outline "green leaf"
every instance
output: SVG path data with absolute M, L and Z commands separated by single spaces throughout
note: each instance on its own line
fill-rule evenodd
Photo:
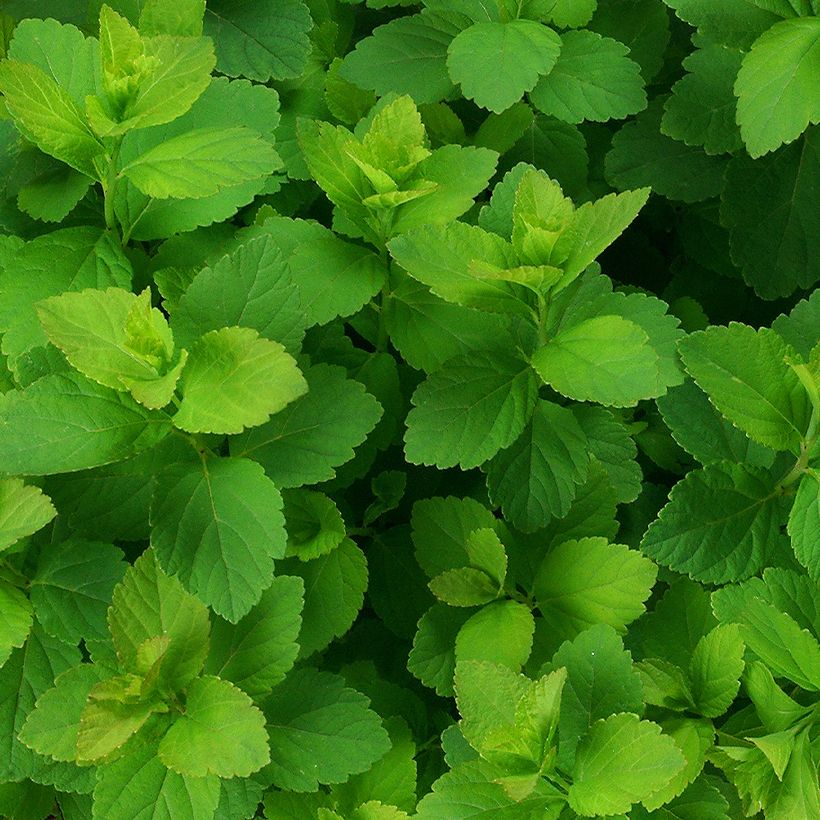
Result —
M 407 667 L 410 672 L 427 686 L 434 689 L 440 695 L 444 697 L 453 696 L 453 677 L 456 665 L 455 654 L 455 641 L 461 627 L 470 617 L 470 613 L 464 610 L 455 610 L 443 604 L 434 604 L 419 620 L 418 627 L 408 659 Z
M 129 96 L 115 120 L 109 117 L 95 97 L 85 103 L 96 130 L 104 136 L 117 136 L 134 129 L 165 124 L 177 119 L 188 111 L 210 84 L 215 61 L 213 46 L 209 39 L 202 37 L 171 37 L 165 35 L 142 39 L 142 57 L 147 67 L 142 75 L 138 75 L 135 93 Z
M 628 57 L 629 49 L 616 40 L 584 30 L 564 32 L 561 36 L 561 50 L 557 61 L 551 71 L 541 78 L 530 94 L 531 102 L 541 111 L 566 122 L 577 123 L 587 120 L 602 122 L 611 119 L 622 119 L 646 108 L 646 98 L 638 64 Z
M 534 620 L 531 610 L 524 604 L 513 601 L 499 601 L 487 605 L 471 616 L 459 629 L 455 642 L 455 656 L 456 662 L 468 660 L 485 660 L 507 666 L 515 671 L 519 670 L 529 657 L 532 647 Z M 492 642 L 487 640 L 488 635 L 494 635 Z
M 459 464 L 465 470 L 480 465 L 501 449 L 512 444 L 524 428 L 535 406 L 537 398 L 537 382 L 535 375 L 525 362 L 508 355 L 475 355 L 451 360 L 446 369 L 436 372 L 417 388 L 411 400 L 415 407 L 408 415 L 405 450 L 410 463 L 434 464 L 441 469 Z
M 220 189 L 272 174 L 281 164 L 272 145 L 245 126 L 230 129 L 216 128 L 197 129 L 167 140 L 121 167 L 120 172 L 147 196 L 160 199 L 169 198 L 204 197 L 217 193 Z
M 809 577 L 815 581 L 820 581 L 820 478 L 815 471 L 808 471 L 801 479 L 788 520 L 788 529 L 795 555 L 800 563 L 807 569 Z
M 571 771 L 578 742 L 596 721 L 618 712 L 626 711 L 640 713 L 643 707 L 641 679 L 633 667 L 631 655 L 624 648 L 622 640 L 610 625 L 600 624 L 579 633 L 573 640 L 563 643 L 553 657 L 550 665 L 552 669 L 566 668 L 567 677 L 562 694 L 559 728 L 559 747 L 557 763 L 563 770 Z
M 447 71 L 447 49 L 458 29 L 448 16 L 427 11 L 420 14 L 395 19 L 374 29 L 371 36 L 359 40 L 354 50 L 345 56 L 340 68 L 340 75 L 363 89 L 373 89 L 380 97 L 390 93 L 409 94 L 417 104 L 437 102 L 448 97 L 454 88 Z
M 722 461 L 727 461 L 765 468 L 772 467 L 776 453 L 750 439 L 720 414 L 702 390 L 690 379 L 682 384 L 671 388 L 666 395 L 657 399 L 657 406 L 675 441 L 704 465 Z
M 260 465 L 247 459 L 219 458 L 200 463 L 175 465 L 158 474 L 155 481 L 151 510 L 151 541 L 160 564 L 167 573 L 178 577 L 185 587 L 226 619 L 235 623 L 257 603 L 273 574 L 273 559 L 285 557 L 286 539 L 281 495 Z
M 18 735 L 40 696 L 53 687 L 55 677 L 80 663 L 80 652 L 76 647 L 45 634 L 36 621 L 23 647 L 14 650 L 0 669 L 0 724 L 4 741 L 0 749 L 0 775 L 4 781 L 23 779 L 41 768 L 37 756 L 18 739 Z
M 799 301 L 788 315 L 779 315 L 772 324 L 772 328 L 808 362 L 811 352 L 817 341 L 816 325 L 820 322 L 820 290 L 813 292 L 810 296 Z
M 607 624 L 618 630 L 622 630 L 645 611 L 644 602 L 649 596 L 655 581 L 657 570 L 654 564 L 638 552 L 617 544 L 608 544 L 605 538 L 590 538 L 566 541 L 549 552 L 538 569 L 533 584 L 533 594 L 545 619 L 563 637 L 570 639 L 590 626 L 601 623 Z
M 160 743 L 158 749 L 158 757 L 170 769 L 182 775 L 197 777 L 216 775 L 226 778 L 235 777 L 246 777 L 269 762 L 264 717 L 246 694 L 229 682 L 216 677 L 206 676 L 195 680 L 186 692 L 185 714 L 177 718 Z
M 781 542 L 780 527 L 782 515 L 782 497 L 774 490 L 772 479 L 760 471 L 726 463 L 717 463 L 698 470 L 693 470 L 671 490 L 668 502 L 644 535 L 641 545 L 643 551 L 657 561 L 702 582 L 723 583 L 748 577 L 762 568 Z
M 69 291 L 114 286 L 131 290 L 132 267 L 111 233 L 95 227 L 62 228 L 43 235 L 15 250 L 13 267 L 6 267 L 0 275 L 0 330 L 3 334 L 2 350 L 11 360 L 34 347 L 47 344 L 47 338 L 37 318 L 35 306 L 42 299 Z
M 148 36 L 165 34 L 169 35 L 197 37 L 202 34 L 202 20 L 205 9 L 205 0 L 183 0 L 172 7 L 168 7 L 162 0 L 145 0 L 140 11 L 139 22 L 139 28 L 141 33 Z
M 12 478 L 8 479 L 0 479 L 0 552 L 21 539 L 33 534 L 43 528 L 56 516 L 57 512 L 49 497 L 43 493 L 39 487 L 26 485 L 21 479 Z
M 301 0 L 252 0 L 246 3 L 233 0 L 217 0 L 208 4 L 204 24 L 204 33 L 213 39 L 216 47 L 218 71 L 231 77 L 242 76 L 261 82 L 273 79 L 280 80 L 299 76 L 305 68 L 310 50 L 309 32 L 313 23 L 308 8 Z
M 105 675 L 97 665 L 81 664 L 65 671 L 55 679 L 53 688 L 48 689 L 38 698 L 19 735 L 21 741 L 40 754 L 50 756 L 56 760 L 66 762 L 75 760 L 77 755 L 77 742 L 80 720 L 91 690 Z
M 578 28 L 589 23 L 597 7 L 598 0 L 548 0 L 545 4 L 545 11 L 549 19 L 561 28 Z
M 202 778 L 180 775 L 166 767 L 156 755 L 155 744 L 148 743 L 134 746 L 131 752 L 112 762 L 99 767 L 94 795 L 94 820 L 134 820 L 142 815 L 147 819 L 153 814 L 159 820 L 198 820 L 212 817 L 219 800 L 220 791 L 219 778 L 212 776 Z
M 258 604 L 235 625 L 217 617 L 212 620 L 211 649 L 204 670 L 236 685 L 257 700 L 266 694 L 277 684 L 281 682 L 294 663 L 299 650 L 297 640 L 300 629 L 305 586 L 300 578 L 279 576 L 274 578 L 269 588 L 264 591 Z
M 346 526 L 341 514 L 332 499 L 321 493 L 305 490 L 289 490 L 284 495 L 284 513 L 287 527 L 288 539 L 286 555 L 290 557 L 298 557 L 304 562 L 329 553 L 339 545 L 346 536 Z
M 790 295 L 798 288 L 811 288 L 820 278 L 819 247 L 820 221 L 811 205 L 820 175 L 820 128 L 810 128 L 800 140 L 758 160 L 739 154 L 729 164 L 726 174 L 726 185 L 721 204 L 721 221 L 730 231 L 732 261 L 742 269 L 744 279 L 758 294 L 767 299 Z
M 106 618 L 114 588 L 122 579 L 126 568 L 121 550 L 111 544 L 74 539 L 46 545 L 41 552 L 36 572 L 31 580 L 30 595 L 38 620 L 50 635 L 77 643 L 80 639 L 102 640 L 108 637 Z
M 146 289 L 140 296 L 118 288 L 103 290 L 88 289 L 78 292 L 68 292 L 45 300 L 37 305 L 38 317 L 51 343 L 60 349 L 72 365 L 94 381 L 116 390 L 122 390 L 127 382 L 156 382 L 171 365 L 174 352 L 174 342 L 166 320 L 159 310 L 150 306 L 150 292 Z M 158 406 L 169 403 L 173 382 L 166 391 L 168 398 Z
M 634 405 L 640 400 L 658 395 L 658 355 L 649 344 L 649 337 L 638 324 L 618 316 L 599 316 L 581 322 L 552 336 L 532 357 L 532 365 L 545 382 L 564 395 L 580 401 L 589 400 L 608 405 L 621 407 Z
M 513 444 L 495 455 L 486 467 L 488 491 L 493 504 L 501 506 L 506 518 L 519 530 L 530 532 L 546 526 L 553 517 L 560 518 L 566 514 L 575 495 L 577 486 L 586 480 L 589 460 L 587 439 L 571 411 L 551 402 L 539 401 L 527 426 Z
M 113 592 L 112 604 L 108 611 L 108 622 L 117 655 L 123 668 L 139 673 L 138 650 L 145 640 L 164 635 L 169 641 L 160 672 L 160 686 L 171 692 L 183 690 L 201 671 L 207 654 L 210 628 L 207 607 L 185 591 L 179 581 L 164 574 L 158 565 L 152 551 L 148 550 L 139 557 Z
M 189 432 L 241 433 L 245 428 L 262 424 L 307 391 L 307 384 L 295 361 L 279 343 L 262 338 L 253 328 L 228 327 L 206 333 L 192 349 L 181 380 L 182 402 L 173 418 L 175 425 Z
M 470 567 L 448 570 L 432 579 L 429 584 L 430 589 L 439 600 L 452 606 L 471 607 L 488 603 L 496 599 L 499 594 L 499 587 L 484 571 Z
M 666 785 L 685 765 L 685 760 L 672 738 L 661 734 L 661 727 L 649 721 L 642 721 L 634 714 L 620 713 L 595 723 L 579 744 L 573 774 L 573 783 L 569 790 L 568 798 L 571 809 L 583 815 L 614 814 L 628 812 L 633 803 L 646 801 L 656 791 Z
M 817 74 L 820 69 L 820 21 L 812 16 L 780 21 L 757 39 L 743 61 L 734 88 L 737 98 L 737 120 L 743 140 L 750 155 L 756 158 L 794 140 L 812 123 L 820 123 L 820 106 L 815 95 Z
M 508 22 L 478 22 L 458 34 L 448 46 L 447 66 L 451 79 L 461 85 L 463 95 L 485 108 L 500 113 L 521 99 L 524 93 L 533 89 L 541 75 L 547 74 L 555 65 L 561 50 L 561 41 L 554 31 L 532 20 L 518 19 Z
M 263 707 L 268 723 L 271 762 L 265 773 L 278 788 L 294 791 L 315 791 L 319 785 L 344 782 L 350 775 L 365 771 L 390 749 L 390 740 L 377 714 L 368 708 L 369 701 L 364 695 L 345 687 L 343 678 L 305 666 L 288 676 L 264 702 Z
M 4 582 L 0 582 L 0 667 L 7 660 L 13 649 L 23 647 L 33 624 L 33 613 L 31 604 L 21 590 Z
M 367 393 L 361 383 L 347 378 L 343 368 L 319 363 L 304 372 L 309 391 L 263 425 L 231 439 L 231 454 L 237 457 L 248 456 L 261 463 L 269 477 L 280 487 L 285 488 L 317 483 L 334 477 L 336 468 L 353 458 L 355 447 L 362 443 L 381 417 L 383 410 L 374 397 Z
M 305 602 L 302 618 L 302 627 L 299 635 L 300 657 L 306 657 L 319 650 L 323 649 L 335 638 L 341 636 L 350 629 L 363 604 L 368 582 L 367 561 L 363 552 L 352 540 L 345 538 L 338 547 L 328 554 L 306 562 L 291 558 L 279 564 L 282 573 L 302 577 L 305 588 Z
M 475 276 L 475 271 L 482 268 L 504 270 L 516 266 L 517 259 L 510 244 L 496 235 L 475 226 L 455 222 L 443 227 L 427 227 L 395 238 L 389 244 L 390 251 L 395 260 L 416 279 L 431 288 L 434 294 L 450 302 L 495 313 L 530 314 L 527 298 L 521 288 L 496 277 L 488 278 Z
M 715 197 L 723 190 L 726 158 L 710 156 L 697 146 L 688 146 L 661 133 L 664 98 L 658 97 L 631 122 L 622 127 L 612 140 L 612 146 L 605 159 L 605 177 L 612 186 L 619 190 L 651 186 L 653 192 L 671 199 L 691 203 Z
M 12 59 L 5 59 L 0 66 L 0 91 L 3 95 L 5 106 L 24 135 L 46 153 L 66 163 L 91 178 L 101 178 L 96 163 L 103 160 L 104 147 L 91 130 L 85 118 L 69 93 L 39 67 Z
M 63 221 L 85 196 L 93 183 L 92 179 L 68 166 L 54 163 L 56 167 L 52 167 L 36 176 L 20 188 L 17 197 L 18 208 L 36 219 L 49 222 Z
M 699 641 L 692 655 L 689 666 L 689 676 L 694 708 L 699 714 L 712 718 L 720 716 L 728 709 L 738 693 L 741 675 L 744 668 L 743 658 L 745 647 L 739 631 L 733 624 L 714 628 Z
M 733 85 L 743 57 L 741 51 L 716 44 L 709 44 L 697 50 L 684 59 L 682 64 L 688 73 L 673 86 L 671 95 L 665 103 L 661 129 L 662 133 L 691 146 L 702 146 L 707 154 L 734 153 L 742 147 L 740 132 L 736 123 L 737 100 L 733 91 Z
M 764 328 L 756 330 L 743 324 L 732 323 L 727 327 L 714 327 L 692 334 L 680 343 L 679 349 L 686 368 L 721 413 L 753 439 L 766 446 L 781 450 L 787 449 L 797 452 L 808 424 L 810 409 L 808 397 L 797 376 L 783 359 L 793 352 L 774 331 Z
M 709 38 L 728 45 L 748 49 L 757 37 L 768 29 L 780 19 L 771 9 L 767 9 L 755 0 L 751 3 L 746 0 L 720 0 L 719 4 L 711 0 L 664 0 L 675 12 L 679 18 L 698 28 L 699 32 Z
M 610 483 L 615 491 L 619 503 L 635 501 L 641 491 L 642 472 L 640 465 L 636 462 L 637 446 L 625 424 L 613 412 L 603 408 L 586 405 L 577 405 L 571 408 L 586 438 L 589 452 L 605 470 Z
M 784 676 L 806 690 L 820 691 L 820 646 L 816 637 L 800 627 L 794 619 L 768 602 L 755 595 L 754 587 L 745 584 L 738 586 L 728 586 L 713 593 L 713 607 L 717 616 L 723 623 L 739 623 L 741 636 L 749 648 L 778 676 Z
M 6 472 L 22 475 L 42 475 L 80 470 L 122 460 L 155 445 L 170 432 L 169 419 L 163 414 L 143 408 L 127 396 L 97 384 L 78 374 L 44 376 L 25 390 L 8 393 L 0 399 L 3 416 L 0 426 L 0 462 Z

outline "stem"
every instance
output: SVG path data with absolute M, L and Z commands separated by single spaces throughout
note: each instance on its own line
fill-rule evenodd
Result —
M 384 264 L 387 270 L 387 280 L 381 290 L 379 297 L 379 302 L 376 308 L 378 312 L 378 324 L 376 344 L 376 350 L 379 352 L 386 352 L 389 342 L 389 337 L 386 318 L 388 305 L 387 301 L 390 295 L 389 264 L 388 254 L 385 241 L 380 245 L 380 258 Z
M 117 161 L 122 141 L 122 137 L 115 137 L 106 174 L 102 183 L 104 196 L 104 208 L 106 227 L 122 245 L 122 240 L 119 234 L 114 209 L 114 197 L 116 189 L 117 179 Z

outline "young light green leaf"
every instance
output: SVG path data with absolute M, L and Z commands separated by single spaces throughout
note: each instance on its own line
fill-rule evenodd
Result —
M 162 688 L 174 693 L 183 689 L 201 672 L 208 650 L 210 628 L 207 608 L 196 598 L 185 591 L 179 581 L 164 574 L 158 564 L 152 550 L 143 553 L 126 573 L 122 582 L 115 588 L 108 614 L 108 622 L 117 655 L 124 670 L 139 672 L 138 651 L 143 642 L 157 636 L 166 636 L 170 642 L 164 655 L 159 684 Z
M 0 427 L 0 462 L 8 473 L 23 475 L 41 475 L 75 471 L 123 460 L 155 445 L 171 431 L 168 416 L 140 406 L 126 395 L 102 386 L 76 373 L 43 377 L 24 390 L 11 392 L 0 398 L 3 417 Z M 82 403 L 82 413 L 77 413 L 78 403 Z
M 770 475 L 762 471 L 723 462 L 692 471 L 671 490 L 668 502 L 646 532 L 641 543 L 641 550 L 657 561 L 702 582 L 723 583 L 746 578 L 755 573 L 766 564 L 768 555 L 775 551 L 781 540 L 782 498 L 775 489 Z
M 579 123 L 586 120 L 603 122 L 612 119 L 622 119 L 643 109 L 647 104 L 639 65 L 628 57 L 629 49 L 620 42 L 586 30 L 565 32 L 561 37 L 561 51 L 554 66 L 531 91 L 530 98 L 535 107 L 547 114 L 569 123 Z
M 101 161 L 105 150 L 102 144 L 91 130 L 85 118 L 69 94 L 38 66 L 12 59 L 5 59 L 0 66 L 0 91 L 3 95 L 5 105 L 25 136 L 46 153 L 70 165 L 91 178 L 99 179 L 101 172 L 97 170 L 97 163 Z
M 784 360 L 792 351 L 775 332 L 766 328 L 755 329 L 739 323 L 732 323 L 727 327 L 714 327 L 692 334 L 680 343 L 679 348 L 685 366 L 721 413 L 756 441 L 771 448 L 797 450 L 806 429 L 810 412 L 808 397 L 797 376 Z
M 439 600 L 451 606 L 464 607 L 471 607 L 488 603 L 496 599 L 500 593 L 498 587 L 484 571 L 470 567 L 463 567 L 456 569 L 448 570 L 433 578 L 429 583 L 430 589 Z
M 201 198 L 217 193 L 220 189 L 269 175 L 280 167 L 281 162 L 270 143 L 248 128 L 241 126 L 234 128 L 203 128 L 192 130 L 167 140 L 139 156 L 121 168 L 119 173 L 129 179 L 140 191 L 152 198 Z
M 160 564 L 167 573 L 178 577 L 184 586 L 226 619 L 235 623 L 256 604 L 273 576 L 273 559 L 285 557 L 286 541 L 281 495 L 260 465 L 247 459 L 220 458 L 203 462 L 177 464 L 156 475 L 151 508 L 151 542 Z
M 34 708 L 28 716 L 19 736 L 21 741 L 40 754 L 65 762 L 77 760 L 77 742 L 80 720 L 90 692 L 106 675 L 97 664 L 81 664 L 65 671 L 55 679 L 53 688 L 47 690 L 38 698 Z
M 282 789 L 301 791 L 315 791 L 319 785 L 344 782 L 350 775 L 366 770 L 390 749 L 390 740 L 377 714 L 368 708 L 369 702 L 365 696 L 345 686 L 342 678 L 304 666 L 287 677 L 264 702 L 263 708 L 268 724 L 271 763 L 266 771 L 274 785 Z
M 620 407 L 635 405 L 640 400 L 658 395 L 658 355 L 650 345 L 648 335 L 635 323 L 619 316 L 609 315 L 587 319 L 565 330 L 560 331 L 534 353 L 531 364 L 545 382 L 564 395 L 580 401 L 595 401 L 602 404 Z
M 548 73 L 554 66 L 561 50 L 561 40 L 553 30 L 533 20 L 518 19 L 508 22 L 478 22 L 458 34 L 448 46 L 447 66 L 451 79 L 461 85 L 462 93 L 482 107 L 500 113 L 521 99 L 524 93 L 532 89 L 540 76 Z
M 649 721 L 642 721 L 634 714 L 620 713 L 595 723 L 579 744 L 573 774 L 573 783 L 569 790 L 568 798 L 571 809 L 583 815 L 615 814 L 628 812 L 634 803 L 647 801 L 654 792 L 663 787 L 685 766 L 685 759 L 672 738 L 661 734 L 661 727 Z
M 779 22 L 757 39 L 743 61 L 734 88 L 737 98 L 737 121 L 749 154 L 756 158 L 794 140 L 812 123 L 820 123 L 820 104 L 813 90 L 820 64 L 820 21 L 815 17 L 801 17 Z
M 550 551 L 539 566 L 533 585 L 533 592 L 543 616 L 564 638 L 571 638 L 588 627 L 600 623 L 608 624 L 616 629 L 622 630 L 645 611 L 644 601 L 648 598 L 655 581 L 657 569 L 653 563 L 639 553 L 622 545 L 610 544 L 603 538 L 583 538 L 564 542 Z
M 174 342 L 166 320 L 159 310 L 151 307 L 148 288 L 140 296 L 118 288 L 109 288 L 105 290 L 88 289 L 78 292 L 67 292 L 45 300 L 37 305 L 38 317 L 51 343 L 60 349 L 72 365 L 86 376 L 110 388 L 122 391 L 125 379 L 143 383 L 155 381 L 170 367 L 174 351 Z
M 219 801 L 220 791 L 220 781 L 216 776 L 192 777 L 181 775 L 167 768 L 156 755 L 155 743 L 138 744 L 127 754 L 98 768 L 97 781 L 94 791 L 93 819 L 100 820 L 134 820 L 145 810 L 152 811 L 158 806 L 169 807 L 168 820 L 195 820 L 212 817 Z M 169 808 L 174 806 L 172 815 Z
M 405 439 L 405 451 L 411 463 L 434 464 L 441 469 L 459 464 L 464 470 L 478 466 L 515 441 L 526 425 L 537 401 L 537 378 L 526 362 L 508 355 L 477 354 L 451 360 L 446 369 L 436 372 L 417 388 L 411 400 L 415 407 L 408 415 Z
M 459 629 L 455 642 L 455 656 L 456 662 L 468 660 L 484 660 L 504 665 L 515 671 L 519 670 L 529 657 L 532 647 L 534 627 L 534 619 L 531 610 L 524 604 L 509 600 L 495 602 L 487 605 L 471 616 Z M 493 642 L 486 639 L 489 634 L 494 636 Z
M 176 719 L 158 746 L 158 757 L 170 769 L 182 775 L 197 777 L 216 775 L 226 778 L 248 776 L 270 761 L 264 716 L 246 694 L 229 682 L 213 676 L 205 676 L 194 681 L 186 692 L 185 713 Z
M 114 588 L 122 579 L 126 569 L 121 550 L 109 543 L 89 541 L 73 538 L 66 541 L 49 544 L 43 548 L 40 554 L 36 572 L 31 580 L 30 595 L 38 620 L 46 631 L 55 637 L 76 642 L 80 640 L 102 640 L 108 637 L 106 618 Z
M 718 717 L 727 710 L 737 695 L 744 666 L 744 656 L 745 646 L 738 628 L 732 624 L 714 628 L 699 641 L 692 655 L 689 666 L 689 677 L 694 708 L 697 713 L 710 718 Z
M 43 493 L 39 487 L 26 485 L 20 478 L 0 479 L 0 552 L 21 539 L 33 534 L 48 524 L 55 516 L 57 512 L 49 497 Z
M 809 577 L 815 581 L 820 581 L 820 478 L 815 470 L 809 470 L 801 478 L 788 521 L 788 530 L 796 558 L 807 569 Z
M 33 624 L 33 613 L 31 604 L 22 591 L 16 587 L 0 580 L 0 667 L 7 660 L 14 648 L 22 647 L 26 640 Z
M 361 444 L 382 416 L 382 407 L 360 382 L 347 378 L 343 368 L 326 364 L 318 364 L 306 369 L 307 394 L 298 398 L 264 425 L 231 439 L 231 454 L 237 457 L 248 456 L 261 463 L 269 477 L 281 488 L 297 487 L 334 478 L 336 468 L 353 458 L 354 448 Z
M 246 427 L 260 425 L 307 391 L 307 384 L 295 361 L 279 343 L 262 338 L 252 328 L 229 327 L 206 333 L 192 349 L 181 380 L 182 401 L 173 419 L 175 425 L 189 432 L 241 433 Z
M 563 643 L 553 657 L 550 665 L 552 669 L 566 668 L 567 677 L 562 694 L 559 727 L 559 745 L 557 763 L 565 772 L 571 770 L 578 742 L 595 722 L 617 712 L 628 712 L 640 713 L 643 707 L 641 678 L 633 667 L 631 654 L 624 649 L 622 639 L 610 625 L 598 624 L 578 634 L 573 640 Z
M 566 514 L 575 495 L 576 487 L 586 480 L 589 460 L 587 439 L 571 411 L 551 402 L 539 401 L 527 426 L 512 445 L 496 454 L 486 466 L 488 492 L 493 503 L 501 507 L 507 519 L 518 529 L 529 532 L 546 526 L 553 517 L 559 518 Z
M 258 604 L 235 625 L 217 617 L 212 620 L 211 649 L 206 662 L 205 671 L 237 685 L 257 701 L 283 679 L 295 661 L 299 650 L 297 640 L 301 625 L 301 614 L 304 601 L 304 583 L 299 577 L 279 576 L 274 578 L 270 587 L 264 591 Z

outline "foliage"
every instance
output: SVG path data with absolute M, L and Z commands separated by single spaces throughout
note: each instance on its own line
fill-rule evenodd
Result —
M 818 187 L 820 183 L 820 8 L 815 0 L 182 0 L 42 1 L 6 0 L 0 25 L 0 816 L 22 820 L 311 820 L 657 818 L 793 820 L 820 816 L 820 333 Z

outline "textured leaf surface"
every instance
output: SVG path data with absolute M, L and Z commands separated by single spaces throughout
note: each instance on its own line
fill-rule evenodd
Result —
M 720 583 L 749 577 L 764 566 L 770 551 L 775 551 L 781 539 L 780 528 L 782 513 L 780 497 L 773 489 L 771 479 L 741 466 L 718 463 L 690 473 L 672 489 L 668 502 L 646 532 L 640 548 L 656 561 L 701 581 Z
M 479 22 L 459 33 L 448 47 L 447 67 L 452 80 L 460 84 L 464 96 L 475 101 L 479 105 L 499 113 L 508 108 L 534 87 L 539 77 L 553 68 L 561 50 L 561 41 L 554 31 L 534 21 L 519 19 L 507 23 L 493 22 Z
M 460 628 L 470 615 L 467 610 L 455 610 L 443 604 L 435 604 L 422 617 L 419 621 L 418 627 L 408 659 L 408 670 L 427 686 L 434 689 L 441 696 L 453 696 L 453 677 L 455 670 L 455 641 Z
M 737 121 L 748 152 L 752 157 L 758 157 L 796 139 L 810 123 L 820 123 L 820 104 L 816 92 L 817 77 L 820 72 L 820 21 L 815 16 L 780 21 L 758 39 L 743 60 L 734 88 L 737 98 Z
M 205 676 L 193 682 L 186 692 L 185 713 L 174 722 L 159 744 L 158 756 L 165 765 L 180 774 L 196 777 L 215 775 L 226 778 L 246 777 L 269 762 L 264 717 L 246 694 L 229 682 L 216 677 Z
M 695 709 L 699 714 L 712 718 L 723 714 L 737 695 L 744 666 L 743 658 L 745 646 L 737 628 L 731 625 L 727 625 L 714 628 L 699 641 L 691 657 L 689 669 L 689 676 Z
M 269 143 L 246 127 L 228 129 L 214 128 L 193 130 L 165 141 L 124 166 L 120 172 L 147 196 L 160 199 L 168 198 L 205 197 L 216 193 L 222 188 L 271 174 L 280 164 L 277 154 Z
M 566 122 L 577 123 L 587 120 L 602 122 L 611 119 L 621 119 L 646 107 L 646 98 L 638 64 L 628 57 L 629 49 L 616 40 L 584 30 L 565 32 L 561 37 L 561 50 L 556 64 L 538 83 L 530 94 L 531 101 L 539 110 Z
M 47 495 L 38 487 L 25 485 L 22 479 L 0 479 L 0 550 L 4 550 L 21 539 L 38 531 L 52 520 L 56 514 L 56 510 Z
M 281 488 L 296 487 L 334 478 L 336 468 L 353 458 L 355 447 L 362 443 L 382 415 L 382 408 L 373 396 L 366 392 L 362 384 L 346 377 L 345 371 L 338 366 L 319 364 L 308 369 L 305 374 L 308 388 L 307 394 L 297 399 L 266 423 L 231 440 L 231 453 L 236 456 L 249 456 L 261 463 L 267 475 Z
M 621 712 L 595 724 L 579 744 L 573 775 L 573 783 L 569 790 L 569 804 L 579 814 L 615 814 L 629 811 L 633 803 L 646 801 L 653 792 L 662 787 L 685 765 L 685 760 L 672 738 L 661 734 L 661 727 L 649 721 L 642 721 L 635 715 Z
M 24 391 L 13 391 L 0 399 L 3 415 L 0 425 L 0 461 L 5 471 L 22 475 L 42 475 L 80 470 L 122 460 L 153 446 L 170 432 L 169 420 L 165 415 L 140 406 L 128 396 L 97 384 L 78 374 L 44 376 Z
M 653 563 L 639 553 L 622 545 L 608 544 L 604 538 L 584 538 L 564 542 L 549 552 L 538 569 L 533 585 L 533 593 L 545 619 L 556 627 L 564 637 L 570 638 L 590 626 L 602 623 L 621 630 L 644 612 L 644 601 L 648 598 L 655 581 L 657 570 Z
M 294 791 L 315 791 L 320 783 L 326 784 L 343 782 L 352 774 L 363 772 L 390 749 L 389 737 L 376 713 L 369 709 L 369 701 L 364 695 L 345 687 L 341 677 L 307 667 L 293 673 L 277 687 L 263 705 L 270 736 L 271 763 L 266 772 L 277 787 Z
M 445 369 L 433 374 L 417 389 L 412 398 L 415 408 L 408 414 L 404 449 L 411 463 L 434 464 L 441 469 L 459 464 L 464 469 L 478 466 L 514 441 L 523 430 L 535 406 L 537 398 L 537 378 L 525 362 L 509 356 L 483 354 L 452 360 Z
M 258 604 L 235 625 L 220 618 L 212 619 L 211 648 L 204 670 L 236 684 L 255 699 L 266 694 L 283 679 L 295 661 L 299 650 L 297 639 L 300 631 L 304 592 L 304 585 L 301 579 L 287 576 L 279 576 L 274 578 L 269 588 L 264 591 Z
M 649 336 L 635 323 L 617 316 L 599 316 L 579 323 L 556 334 L 533 355 L 532 364 L 544 381 L 562 394 L 577 400 L 589 400 L 608 405 L 620 407 L 634 405 L 641 399 L 657 395 L 657 381 L 658 355 L 649 344 Z
M 215 459 L 201 464 L 182 464 L 169 468 L 157 476 L 151 508 L 151 542 L 165 571 L 178 577 L 187 588 L 232 623 L 238 621 L 258 602 L 263 590 L 269 586 L 273 573 L 273 558 L 284 558 L 286 543 L 281 494 L 257 463 L 246 459 Z
M 714 327 L 692 334 L 680 343 L 679 347 L 685 366 L 721 413 L 759 443 L 778 449 L 796 450 L 805 432 L 810 413 L 808 397 L 797 376 L 784 361 L 790 350 L 775 332 L 765 328 L 757 330 L 737 322 L 725 327 Z
M 22 591 L 6 583 L 0 583 L 0 665 L 5 662 L 14 648 L 22 647 L 26 640 L 33 624 L 33 617 L 32 606 Z
M 74 539 L 49 545 L 41 552 L 36 572 L 31 582 L 30 597 L 39 621 L 47 632 L 56 637 L 74 642 L 81 639 L 100 640 L 107 638 L 106 616 L 114 588 L 122 579 L 126 568 L 121 550 L 111 544 Z
M 788 529 L 795 555 L 800 563 L 807 569 L 810 578 L 815 581 L 820 581 L 820 479 L 815 471 L 809 471 L 801 479 L 789 518 Z
M 262 338 L 252 328 L 228 327 L 206 333 L 192 349 L 181 380 L 182 400 L 173 422 L 179 427 L 190 432 L 240 433 L 246 428 L 261 424 L 307 391 L 307 384 L 295 361 L 279 343 Z
M 499 505 L 510 522 L 519 529 L 529 532 L 547 525 L 551 518 L 565 516 L 575 495 L 577 485 L 585 482 L 588 465 L 588 440 L 571 411 L 550 402 L 539 401 L 527 426 L 513 444 L 495 455 L 486 467 L 488 491 L 494 504 Z
M 483 660 L 509 667 L 514 671 L 518 671 L 530 655 L 533 640 L 534 620 L 530 609 L 524 604 L 508 600 L 489 604 L 470 616 L 458 632 L 455 642 L 455 656 L 456 662 L 471 660 Z M 495 639 L 491 642 L 487 641 L 488 634 L 494 635 Z

